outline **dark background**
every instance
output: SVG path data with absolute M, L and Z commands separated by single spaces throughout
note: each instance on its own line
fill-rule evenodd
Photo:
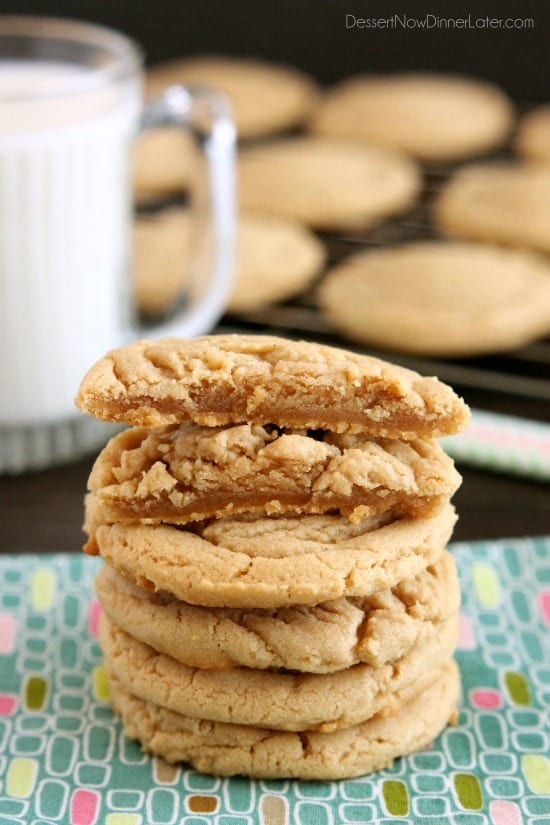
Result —
M 114 27 L 131 35 L 145 47 L 148 62 L 195 53 L 210 52 L 256 55 L 297 65 L 312 73 L 322 82 L 329 83 L 352 73 L 369 70 L 424 69 L 463 72 L 483 76 L 500 84 L 514 97 L 526 101 L 538 101 L 550 98 L 550 77 L 547 54 L 550 43 L 550 4 L 541 0 L 485 2 L 428 2 L 332 0 L 156 0 L 152 3 L 141 0 L 49 0 L 1 0 L 1 13 L 36 14 L 87 19 Z M 346 14 L 369 18 L 390 16 L 394 13 L 416 18 L 428 14 L 442 17 L 463 17 L 534 18 L 534 28 L 526 30 L 447 30 L 434 28 L 422 31 L 406 29 L 374 30 L 346 29 Z
M 258 56 L 299 66 L 327 84 L 355 72 L 412 69 L 459 72 L 484 77 L 501 85 L 518 101 L 533 102 L 550 100 L 550 75 L 548 57 L 550 46 L 550 4 L 546 2 L 457 2 L 355 2 L 348 0 L 157 0 L 148 3 L 141 0 L 49 0 L 0 0 L 0 13 L 62 16 L 99 22 L 129 34 L 143 45 L 149 63 L 172 57 L 208 52 Z M 0 552 L 78 551 L 81 544 L 82 497 L 92 461 L 91 457 L 66 467 L 0 480 Z M 461 467 L 464 483 L 454 500 L 461 516 L 455 535 L 456 540 L 547 533 L 550 527 L 547 485 Z M 365 18 L 388 17 L 395 13 L 417 18 L 429 14 L 445 17 L 533 17 L 535 28 L 524 30 L 391 30 L 346 29 L 346 14 Z M 501 395 L 478 398 L 470 393 L 466 400 L 477 405 L 548 420 L 548 407 Z

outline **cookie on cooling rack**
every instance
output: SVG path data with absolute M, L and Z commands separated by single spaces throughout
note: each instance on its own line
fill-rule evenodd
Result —
M 206 87 L 219 91 L 228 97 L 240 139 L 270 135 L 296 127 L 307 117 L 318 95 L 317 85 L 310 77 L 296 68 L 249 58 L 213 55 L 207 55 L 170 61 L 152 66 L 146 74 L 146 95 L 150 98 L 157 96 L 168 86 L 175 84 Z
M 244 215 L 239 218 L 234 281 L 228 307 L 229 311 L 246 312 L 288 299 L 307 288 L 323 267 L 326 255 L 324 245 L 313 233 L 300 223 L 286 219 Z M 182 291 L 192 251 L 192 217 L 189 211 L 182 208 L 169 208 L 154 216 L 138 216 L 134 223 L 134 244 L 133 271 L 137 304 L 144 313 L 155 314 L 165 312 L 176 302 Z
M 433 356 L 464 356 L 510 350 L 550 333 L 550 266 L 542 256 L 493 246 L 463 242 L 432 241 L 411 243 L 397 248 L 378 249 L 353 255 L 329 271 L 319 290 L 318 299 L 323 312 L 333 325 L 346 337 L 382 348 Z
M 139 202 L 148 202 L 160 197 L 169 197 L 186 191 L 192 186 L 194 171 L 197 165 L 196 151 L 191 137 L 180 129 L 162 128 L 143 133 L 137 137 L 133 146 L 132 164 L 134 197 Z
M 335 138 L 345 138 L 399 149 L 425 161 L 451 161 L 476 155 L 487 151 L 502 143 L 513 123 L 513 111 L 511 103 L 502 91 L 492 84 L 476 79 L 459 76 L 431 74 L 396 74 L 387 75 L 366 75 L 349 78 L 328 92 L 321 100 L 311 120 L 311 128 L 315 133 Z
M 331 230 L 342 229 L 364 229 L 377 224 L 387 217 L 403 212 L 413 205 L 420 190 L 421 180 L 416 164 L 411 160 L 390 150 L 362 146 L 342 141 L 311 137 L 299 137 L 287 140 L 281 140 L 244 150 L 241 154 L 238 170 L 239 195 L 242 208 L 251 212 L 295 219 L 317 229 Z
M 518 154 L 526 160 L 543 163 L 550 164 L 550 103 L 532 110 L 522 117 L 519 123 L 515 141 L 515 147 Z
M 434 204 L 433 215 L 435 224 L 441 231 L 449 236 L 488 241 L 506 245 L 531 248 L 546 253 L 550 252 L 550 168 L 540 165 L 525 163 L 521 164 L 487 163 L 462 167 L 443 186 Z

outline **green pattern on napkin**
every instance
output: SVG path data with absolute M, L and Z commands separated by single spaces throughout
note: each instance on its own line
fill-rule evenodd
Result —
M 425 823 L 429 825 L 547 825 L 550 820 L 550 732 L 548 726 L 550 692 L 550 539 L 541 538 L 453 545 L 464 590 L 458 660 L 461 669 L 464 695 L 458 727 L 447 728 L 428 750 L 396 761 L 392 769 L 348 781 L 321 783 L 213 778 L 142 754 L 137 744 L 123 737 L 119 721 L 113 717 L 107 701 L 108 690 L 95 637 L 99 609 L 91 586 L 100 561 L 80 555 L 0 557 L 0 825 L 208 825 L 340 825 L 346 823 Z

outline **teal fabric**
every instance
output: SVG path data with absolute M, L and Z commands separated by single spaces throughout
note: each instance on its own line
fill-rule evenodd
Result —
M 252 825 L 368 823 L 427 823 L 431 825 L 518 825 L 523 822 L 538 825 L 550 823 L 550 733 L 548 725 L 550 698 L 550 539 L 543 538 L 453 545 L 464 590 L 458 660 L 462 674 L 463 698 L 458 726 L 446 729 L 428 750 L 396 761 L 392 769 L 350 781 L 319 783 L 212 778 L 182 767 L 173 768 L 140 752 L 139 745 L 124 738 L 119 721 L 110 712 L 95 631 L 98 614 L 92 583 L 100 561 L 79 555 L 0 557 L 0 823 L 95 825 Z

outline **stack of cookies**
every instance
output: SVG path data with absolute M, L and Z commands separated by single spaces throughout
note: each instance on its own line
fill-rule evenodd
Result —
M 467 408 L 451 389 L 438 381 L 372 358 L 316 344 L 259 336 L 224 335 L 137 343 L 109 353 L 86 374 L 77 397 L 78 407 L 102 419 L 134 425 L 111 440 L 96 461 L 90 479 L 86 507 L 87 550 L 106 560 L 96 582 L 104 610 L 99 633 L 115 711 L 121 715 L 126 733 L 151 752 L 213 774 L 330 779 L 355 776 L 390 765 L 396 757 L 426 746 L 454 715 L 460 686 L 452 655 L 456 644 L 459 591 L 453 558 L 444 550 L 456 518 L 449 500 L 461 480 L 435 438 L 458 431 L 467 419 Z

